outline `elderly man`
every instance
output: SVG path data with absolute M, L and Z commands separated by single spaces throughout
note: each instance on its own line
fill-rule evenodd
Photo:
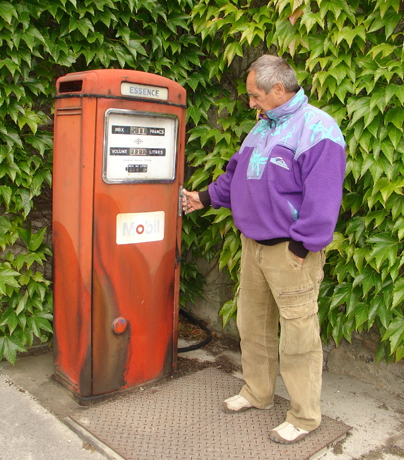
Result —
M 246 138 L 238 152 L 233 155 L 224 174 L 202 192 L 183 191 L 188 199 L 183 205 L 190 212 L 212 204 L 214 208 L 231 207 L 235 224 L 241 233 L 242 249 L 240 286 L 238 302 L 237 323 L 241 339 L 242 363 L 245 384 L 238 395 L 225 400 L 222 407 L 225 412 L 234 413 L 254 408 L 268 410 L 273 406 L 278 360 L 278 322 L 281 328 L 279 347 L 280 372 L 291 399 L 291 406 L 283 423 L 270 431 L 269 436 L 275 442 L 290 443 L 302 440 L 321 423 L 320 400 L 322 373 L 322 346 L 319 333 L 317 300 L 325 262 L 324 249 L 332 240 L 341 202 L 346 159 L 344 139 L 338 126 L 329 115 L 309 104 L 302 88 L 299 88 L 294 70 L 281 58 L 264 54 L 248 68 L 247 89 L 250 99 L 250 107 L 258 110 L 260 119 Z

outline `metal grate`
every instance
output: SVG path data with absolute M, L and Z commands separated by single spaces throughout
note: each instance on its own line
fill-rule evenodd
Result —
M 264 459 L 301 460 L 309 458 L 346 434 L 350 427 L 325 416 L 320 427 L 300 443 L 289 445 L 276 444 L 267 438 L 269 430 L 284 421 L 290 402 L 276 395 L 274 408 L 269 411 L 252 410 L 238 414 L 224 414 L 220 408 L 222 401 L 240 390 L 240 380 L 215 369 L 210 368 L 171 382 L 98 405 L 71 417 L 73 422 L 66 421 L 75 430 L 75 422 L 92 435 L 86 439 L 95 444 L 106 445 L 126 460 L 183 460 L 257 460 Z

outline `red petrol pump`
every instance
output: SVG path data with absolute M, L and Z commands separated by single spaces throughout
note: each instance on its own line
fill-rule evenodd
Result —
M 180 85 L 166 78 L 142 72 L 126 70 L 96 70 L 66 75 L 58 79 L 56 86 L 53 187 L 54 304 L 54 377 L 72 391 L 77 400 L 83 403 L 106 394 L 125 390 L 168 375 L 176 365 L 181 233 L 181 186 L 183 182 L 185 131 L 186 93 Z

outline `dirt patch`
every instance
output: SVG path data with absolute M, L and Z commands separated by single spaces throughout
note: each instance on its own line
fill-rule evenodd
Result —
M 199 361 L 181 357 L 181 353 L 178 354 L 178 367 L 177 371 L 185 374 L 190 372 L 194 372 L 209 367 L 214 367 L 228 373 L 232 373 L 241 369 L 222 354 L 226 351 L 240 352 L 240 348 L 239 341 L 224 335 L 218 335 L 215 331 L 211 331 L 212 338 L 210 342 L 202 347 L 206 352 L 215 357 L 214 361 L 199 362 Z M 192 341 L 192 343 L 200 343 L 207 339 L 208 335 L 205 331 L 198 326 L 185 319 L 180 317 L 178 332 L 178 337 L 185 340 Z M 201 322 L 205 326 L 207 325 L 202 320 Z
M 178 326 L 178 337 L 187 340 L 194 340 L 203 341 L 209 336 L 206 332 L 197 325 L 180 316 Z M 204 326 L 207 326 L 207 323 L 200 321 Z M 213 332 L 212 337 L 217 333 Z
M 229 374 L 231 374 L 240 370 L 238 366 L 231 362 L 228 358 L 224 356 L 220 356 L 214 361 L 200 361 L 187 358 L 183 358 L 178 355 L 177 368 L 172 374 L 171 379 L 175 379 L 193 373 L 197 372 L 206 368 L 212 367 L 220 370 Z
M 204 349 L 214 356 L 221 355 L 223 352 L 228 351 L 240 352 L 240 345 L 238 341 L 229 337 L 223 336 L 215 336 L 212 340 Z
M 238 341 L 212 331 L 212 339 L 208 344 L 203 346 L 203 349 L 215 358 L 214 361 L 200 361 L 196 359 L 183 358 L 179 352 L 177 359 L 177 368 L 167 380 L 176 379 L 189 374 L 194 373 L 209 367 L 213 367 L 230 374 L 241 370 L 239 366 L 235 365 L 230 359 L 222 354 L 226 351 L 240 351 L 240 346 Z M 193 343 L 199 343 L 204 341 L 209 335 L 197 325 L 184 318 L 180 317 L 178 328 L 178 337 Z M 206 326 L 205 322 L 201 321 L 202 324 Z
M 230 337 L 218 334 L 214 331 L 211 332 L 212 338 L 211 342 L 202 348 L 214 356 L 218 356 L 227 350 L 240 351 L 239 341 Z M 183 319 L 180 315 L 178 329 L 178 337 L 182 339 L 194 342 L 201 342 L 207 339 L 208 335 L 203 329 L 184 318 Z M 206 322 L 199 320 L 203 325 L 207 326 Z
M 343 454 L 344 451 L 343 448 L 344 445 L 350 436 L 352 436 L 353 435 L 349 432 L 347 432 L 346 435 L 346 437 L 340 441 L 334 444 L 333 451 L 334 454 L 339 455 Z
M 388 438 L 384 445 L 367 453 L 363 455 L 358 459 L 352 459 L 355 460 L 383 460 L 386 455 L 391 455 L 397 458 L 404 458 L 404 441 L 401 434 L 397 434 Z M 404 428 L 403 424 L 398 430 L 399 433 L 401 433 Z

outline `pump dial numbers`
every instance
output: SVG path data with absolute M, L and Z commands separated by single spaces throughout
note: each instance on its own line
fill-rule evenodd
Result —
M 113 156 L 166 156 L 166 148 L 120 148 L 110 147 L 110 155 Z
M 103 178 L 106 183 L 133 183 L 139 181 L 172 181 L 175 177 L 178 121 L 177 117 L 172 115 L 114 109 L 110 109 L 106 112 L 105 125 Z
M 112 134 L 122 134 L 137 135 L 160 136 L 165 136 L 165 128 L 151 127 L 129 126 L 122 126 L 112 125 Z
M 147 173 L 148 167 L 148 165 L 144 164 L 130 164 L 124 169 L 129 173 Z

